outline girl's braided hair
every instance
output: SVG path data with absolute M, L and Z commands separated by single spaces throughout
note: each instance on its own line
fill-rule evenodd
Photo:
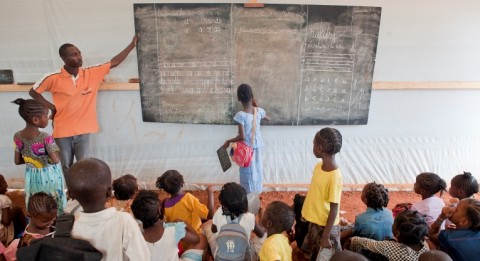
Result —
M 136 219 L 142 221 L 143 228 L 147 228 L 153 226 L 160 218 L 160 201 L 156 192 L 147 190 L 140 190 L 137 196 L 133 201 L 131 207 L 132 212 Z
M 424 238 L 427 234 L 428 230 L 428 226 L 424 217 L 421 213 L 411 210 L 406 210 L 399 213 L 395 218 L 393 226 L 397 229 L 399 235 L 395 235 L 397 238 L 398 242 L 408 245 L 421 244 L 424 240 Z
M 31 122 L 31 119 L 35 116 L 39 117 L 43 115 L 47 109 L 45 105 L 38 101 L 34 99 L 25 99 L 19 98 L 11 102 L 20 106 L 19 107 L 18 111 L 20 116 L 27 122 Z
M 323 151 L 331 155 L 335 154 L 339 152 L 340 152 L 342 145 L 342 135 L 337 129 L 328 127 L 320 130 L 315 136 L 315 142 L 320 143 L 320 141 L 323 141 Z

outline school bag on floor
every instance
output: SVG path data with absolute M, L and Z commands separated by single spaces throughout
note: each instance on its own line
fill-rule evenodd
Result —
M 220 230 L 216 239 L 217 246 L 217 250 L 215 256 L 215 261 L 252 261 L 253 259 L 252 253 L 249 242 L 249 238 L 244 228 L 239 224 L 240 220 L 243 215 L 240 215 L 237 219 L 237 221 L 229 221 L 229 217 L 226 216 L 227 224 L 223 225 Z
M 85 240 L 72 238 L 71 235 L 71 231 L 73 227 L 74 217 L 72 214 L 63 214 L 57 218 L 56 225 L 56 230 L 53 237 L 46 237 L 34 240 L 30 245 L 18 248 L 17 253 L 17 261 L 63 261 L 67 260 L 88 261 L 97 261 L 102 259 L 103 254 L 96 249 L 90 242 Z

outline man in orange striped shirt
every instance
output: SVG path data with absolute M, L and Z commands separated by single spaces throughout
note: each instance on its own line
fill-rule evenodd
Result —
M 64 66 L 57 72 L 47 74 L 39 81 L 35 83 L 29 93 L 31 97 L 45 104 L 51 111 L 51 117 L 53 121 L 53 136 L 60 149 L 60 156 L 63 170 L 65 174 L 73 163 L 74 157 L 78 160 L 88 157 L 90 147 L 89 138 L 90 133 L 98 132 L 99 128 L 96 109 L 96 103 L 99 85 L 103 82 L 104 77 L 109 73 L 110 69 L 119 65 L 135 47 L 137 42 L 137 35 L 127 47 L 108 62 L 101 64 L 88 67 L 82 67 L 83 62 L 80 50 L 72 44 L 63 44 L 59 49 L 60 58 L 64 61 Z M 52 94 L 53 104 L 45 99 L 41 94 L 46 91 Z

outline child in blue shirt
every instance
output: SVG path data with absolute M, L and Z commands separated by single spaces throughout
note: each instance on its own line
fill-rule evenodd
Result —
M 480 255 L 480 250 L 479 246 L 480 238 L 480 201 L 472 198 L 467 198 L 461 200 L 456 207 L 451 206 L 443 208 L 441 213 L 429 230 L 428 237 L 439 245 L 439 249 L 444 251 L 450 255 L 455 261 L 464 261 L 477 260 Z M 456 229 L 440 230 L 441 225 L 446 218 L 456 225 Z

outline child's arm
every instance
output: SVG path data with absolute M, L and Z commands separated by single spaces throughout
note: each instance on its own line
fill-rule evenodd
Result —
M 438 239 L 440 228 L 443 222 L 452 215 L 456 208 L 452 207 L 445 207 L 443 208 L 442 209 L 442 213 L 438 216 L 437 220 L 433 223 L 428 231 L 428 236 L 434 243 L 438 243 Z
M 184 238 L 182 238 L 182 241 L 188 244 L 195 244 L 199 243 L 200 239 L 197 233 L 189 224 L 184 222 L 186 225 L 186 234 Z
M 262 238 L 263 237 L 265 233 L 265 229 L 256 221 L 258 220 L 255 220 L 255 224 L 254 229 L 253 231 L 258 238 Z
M 60 161 L 59 157 L 58 152 L 51 152 L 48 154 L 50 158 L 52 163 L 54 164 L 58 164 Z
M 208 200 L 207 204 L 208 212 L 207 219 L 212 219 L 215 212 L 214 205 L 214 187 L 210 185 L 206 188 L 208 195 Z
M 15 152 L 14 157 L 14 161 L 16 165 L 26 164 L 25 163 L 25 162 L 20 152 L 16 151 Z
M 321 247 L 324 248 L 333 248 L 329 239 L 332 227 L 333 227 L 336 218 L 338 214 L 338 210 L 339 204 L 330 202 L 330 210 L 328 216 L 326 225 L 324 230 L 323 231 L 321 241 Z
M 238 135 L 235 137 L 226 141 L 225 140 L 224 147 L 226 150 L 232 141 L 233 142 L 241 141 L 245 140 L 244 133 L 244 129 L 242 124 L 238 124 Z

